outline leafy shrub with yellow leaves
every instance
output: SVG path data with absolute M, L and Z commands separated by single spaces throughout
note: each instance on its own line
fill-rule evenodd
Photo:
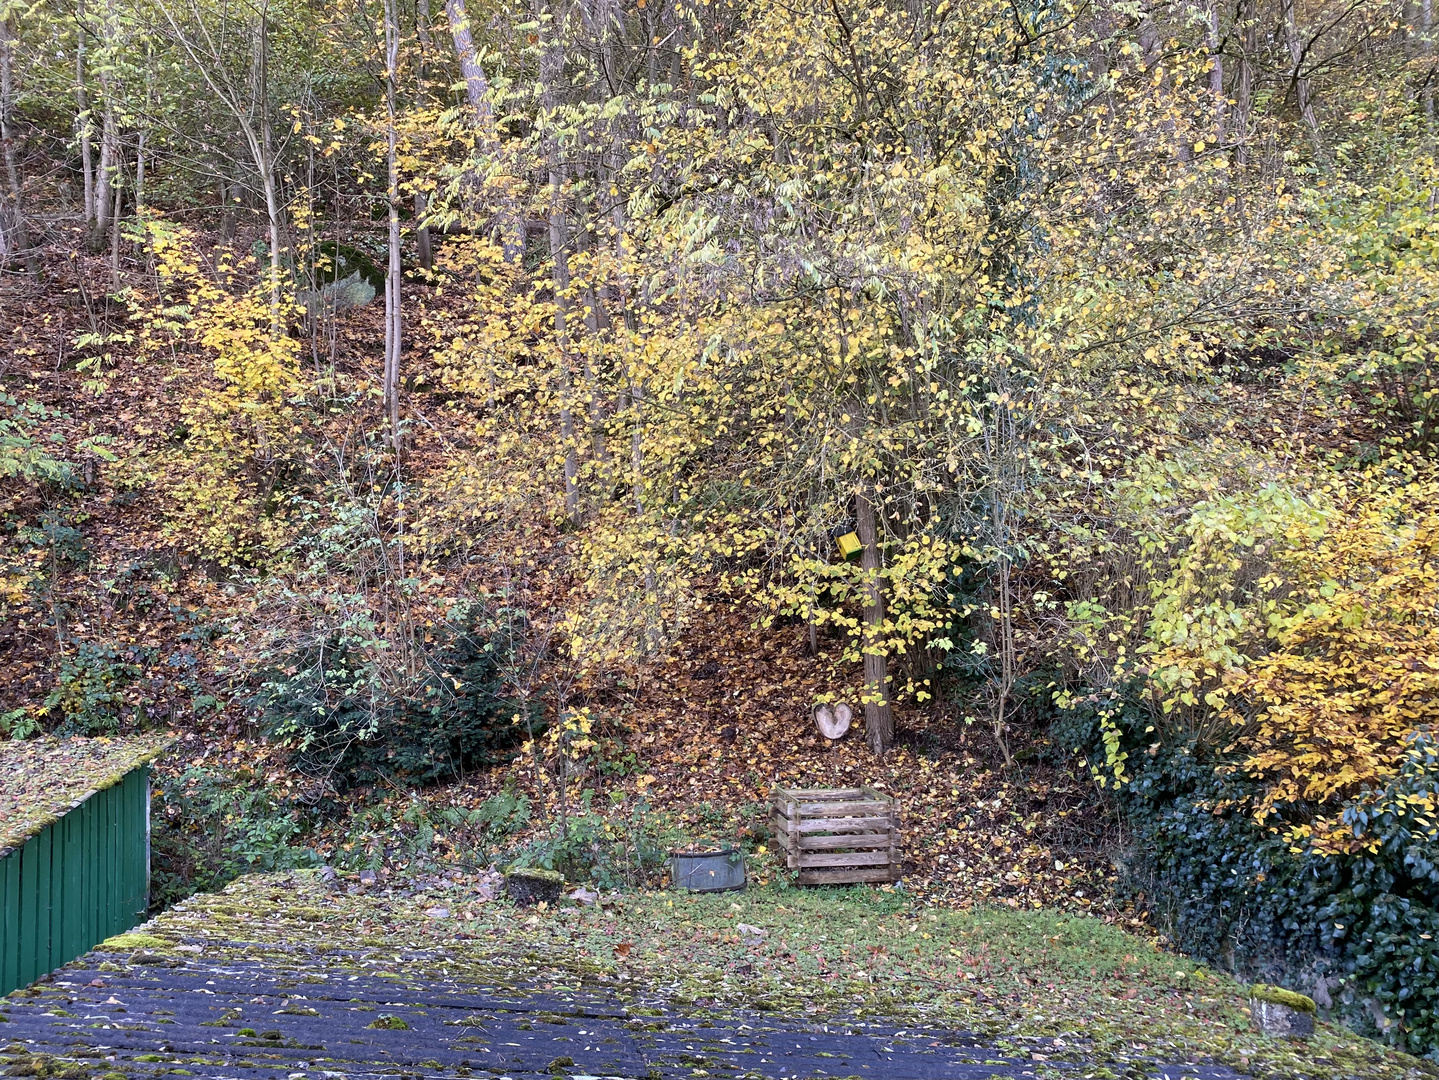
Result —
M 277 550 L 287 534 L 275 491 L 286 472 L 298 421 L 290 401 L 300 389 L 298 370 L 299 342 L 274 323 L 269 291 L 261 283 L 234 294 L 220 285 L 243 269 L 222 251 L 212 277 L 203 271 L 190 233 L 155 216 L 145 219 L 145 236 L 156 261 L 160 289 L 152 299 L 134 302 L 133 318 L 141 325 L 141 344 L 152 361 L 174 363 L 169 379 L 183 388 L 180 424 L 167 444 L 139 469 L 162 488 L 166 533 L 190 553 L 226 566 L 249 562 L 263 552 Z
M 1388 783 L 1396 774 L 1403 746 L 1416 730 L 1439 722 L 1439 482 L 1429 466 L 1395 466 L 1305 493 L 1270 486 L 1253 496 L 1220 499 L 1196 509 L 1186 527 L 1189 544 L 1161 584 L 1150 628 L 1149 677 L 1163 712 L 1204 706 L 1231 730 L 1234 767 L 1263 784 L 1251 807 L 1259 822 L 1278 816 L 1297 845 L 1311 837 L 1326 849 L 1378 842 L 1349 834 L 1337 816 L 1341 804 Z

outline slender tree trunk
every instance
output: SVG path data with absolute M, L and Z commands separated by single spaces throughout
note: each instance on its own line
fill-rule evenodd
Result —
M 856 530 L 862 545 L 861 568 L 864 573 L 864 605 L 862 615 L 862 638 L 866 740 L 872 752 L 882 759 L 893 743 L 893 722 L 886 657 L 882 636 L 885 617 L 882 580 L 880 576 L 881 562 L 875 509 L 869 487 L 864 487 L 855 496 Z
M 478 60 L 464 0 L 446 0 L 446 15 L 455 50 L 465 85 L 467 102 L 475 114 L 477 126 L 486 133 L 492 132 L 494 125 L 492 107 L 488 98 L 488 84 L 486 75 Z
M 282 329 L 281 306 L 281 261 L 283 246 L 283 211 L 276 172 L 273 129 L 269 112 L 268 89 L 268 8 L 261 11 L 257 28 L 253 77 L 253 99 L 258 107 L 258 131 L 248 128 L 243 133 L 250 144 L 262 185 L 268 218 L 270 253 L 268 273 L 271 310 L 271 336 L 278 336 Z
M 103 115 L 100 159 L 97 173 L 95 234 L 100 244 L 109 229 L 113 202 L 113 191 L 117 186 L 117 157 L 118 141 L 115 125 L 114 109 L 110 101 L 109 79 L 102 75 L 101 79 L 102 93 L 106 99 Z
M 110 253 L 111 287 L 113 293 L 120 289 L 120 269 L 119 265 L 120 249 L 120 227 L 122 207 L 123 186 L 117 182 L 114 186 L 113 208 L 110 217 Z M 116 160 L 115 169 L 118 178 L 120 162 Z
M 220 223 L 220 233 L 221 239 L 227 242 L 234 238 L 236 230 L 236 223 L 230 188 L 226 178 L 222 173 L 217 182 L 218 194 L 221 208 Z
M 96 182 L 95 242 L 97 247 L 102 246 L 110 225 L 113 197 L 112 188 L 116 186 L 116 174 L 119 143 L 115 105 L 115 87 L 111 78 L 110 65 L 116 28 L 113 3 L 107 3 L 102 26 L 102 39 L 108 48 L 102 53 L 98 72 L 103 102 L 100 156 Z
M 1208 24 L 1208 42 L 1211 59 L 1211 67 L 1209 75 L 1209 85 L 1213 114 L 1215 141 L 1222 146 L 1226 132 L 1226 99 L 1224 89 L 1223 57 L 1221 52 L 1220 15 L 1219 0 L 1210 0 L 1207 14 Z
M 80 147 L 83 184 L 85 229 L 92 230 L 97 218 L 95 180 L 93 165 L 91 134 L 92 130 L 90 109 L 86 87 L 85 41 L 87 30 L 85 16 L 84 0 L 78 0 L 76 12 L 77 28 L 77 37 L 75 61 L 77 118 L 76 122 Z
M 492 153 L 498 149 L 498 138 L 486 75 L 478 59 L 464 0 L 446 0 L 446 17 L 465 86 L 466 100 L 474 113 L 479 145 L 482 153 Z M 518 263 L 523 254 L 525 242 L 524 214 L 509 197 L 502 195 L 497 217 L 498 231 L 506 262 Z
M 144 186 L 146 174 L 146 161 L 145 156 L 147 137 L 147 129 L 141 128 L 137 137 L 135 178 L 134 207 L 137 217 L 141 214 L 144 203 Z
M 572 404 L 573 389 L 569 366 L 569 347 L 568 292 L 570 281 L 568 258 L 569 230 L 561 202 L 564 176 L 557 166 L 552 166 L 550 174 L 551 196 L 549 235 L 552 262 L 555 310 L 554 323 L 558 347 L 562 399 L 560 411 L 560 427 L 564 450 L 564 480 L 566 516 L 572 521 L 577 520 L 579 512 L 578 463 Z
M 1234 121 L 1234 131 L 1236 142 L 1235 160 L 1238 165 L 1247 165 L 1250 160 L 1249 144 L 1254 85 L 1254 66 L 1258 45 L 1258 23 L 1257 0 L 1245 0 L 1242 14 L 1241 51 L 1240 64 L 1237 82 Z
M 1421 54 L 1426 62 L 1425 80 L 1422 95 L 1422 107 L 1427 126 L 1432 133 L 1435 118 L 1434 71 L 1433 59 L 1434 53 L 1433 30 L 1433 0 L 1421 0 L 1420 6 Z
M 416 77 L 418 101 L 428 101 L 427 61 L 433 45 L 430 31 L 431 9 L 429 0 L 416 0 L 416 30 L 419 46 L 419 54 Z M 414 209 L 416 224 L 416 243 L 418 262 L 427 273 L 433 269 L 433 259 L 430 230 L 423 222 L 429 201 L 423 193 L 417 191 L 414 196 Z
M 12 124 L 14 89 L 13 85 L 11 40 L 7 20 L 0 18 L 0 144 L 3 148 L 6 188 L 5 196 L 6 210 L 0 217 L 0 227 L 4 233 L 0 238 L 0 253 L 7 256 L 12 252 L 23 255 L 29 273 L 38 274 L 38 260 L 30 245 L 24 212 L 24 206 Z
M 1309 130 L 1316 149 L 1322 149 L 1321 133 L 1313 103 L 1310 80 L 1303 75 L 1304 51 L 1300 38 L 1296 21 L 1294 0 L 1281 0 L 1285 39 L 1291 62 L 1290 78 L 1301 117 Z
M 395 0 L 385 0 L 387 142 L 387 191 L 389 206 L 389 257 L 386 284 L 384 407 L 390 430 L 390 440 L 398 456 L 400 449 L 399 410 L 399 376 L 402 333 L 401 310 L 401 251 L 399 174 L 398 168 L 396 87 L 400 35 Z

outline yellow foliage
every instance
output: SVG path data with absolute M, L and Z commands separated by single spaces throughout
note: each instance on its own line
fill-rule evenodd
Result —
M 1241 760 L 1233 767 L 1263 782 L 1263 794 L 1252 809 L 1261 822 L 1284 810 L 1286 819 L 1307 818 L 1293 833 L 1335 848 L 1360 841 L 1342 828 L 1338 815 L 1342 802 L 1383 787 L 1397 772 L 1405 743 L 1416 729 L 1439 722 L 1439 483 L 1432 465 L 1417 467 L 1395 460 L 1389 467 L 1304 493 L 1272 484 L 1251 495 L 1216 499 L 1197 508 L 1186 527 L 1187 545 L 1168 577 L 1156 583 L 1157 600 L 1150 625 L 1149 675 L 1166 711 L 1196 709 L 1230 724 Z
M 284 536 L 283 520 L 266 504 L 275 472 L 294 436 L 296 419 L 289 399 L 301 389 L 298 374 L 299 342 L 272 329 L 269 293 L 259 284 L 236 294 L 202 272 L 190 233 L 152 216 L 146 220 L 147 235 L 156 260 L 162 290 L 153 303 L 134 312 L 152 359 L 175 353 L 182 357 L 169 378 L 182 386 L 183 442 L 157 454 L 158 480 L 165 493 L 166 533 L 186 550 L 226 566 L 251 560 L 259 553 L 277 548 Z M 238 277 L 244 269 L 221 253 L 215 272 L 222 281 Z M 195 349 L 209 364 L 198 368 L 186 362 Z
M 1439 723 L 1439 482 L 1428 469 L 1421 477 L 1399 484 L 1382 477 L 1368 485 L 1349 485 L 1336 490 L 1322 535 L 1304 533 L 1278 550 L 1275 570 L 1261 584 L 1270 650 L 1226 676 L 1227 714 L 1242 729 L 1243 769 L 1268 781 L 1255 814 L 1262 820 L 1286 804 L 1312 803 L 1323 809 L 1314 825 L 1316 840 L 1327 846 L 1345 846 L 1355 840 L 1333 814 L 1339 802 L 1382 787 L 1397 773 L 1407 739 L 1416 729 Z

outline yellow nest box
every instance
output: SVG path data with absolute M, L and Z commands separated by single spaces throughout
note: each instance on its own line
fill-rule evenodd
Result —
M 842 557 L 847 561 L 859 557 L 862 551 L 863 546 L 856 532 L 851 532 L 837 537 L 837 543 Z

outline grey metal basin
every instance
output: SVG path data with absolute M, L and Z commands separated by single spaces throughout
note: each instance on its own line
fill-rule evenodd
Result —
M 691 853 L 671 853 L 671 881 L 674 888 L 702 892 L 740 890 L 745 887 L 746 879 L 744 854 L 736 849 L 728 848 L 715 851 Z

